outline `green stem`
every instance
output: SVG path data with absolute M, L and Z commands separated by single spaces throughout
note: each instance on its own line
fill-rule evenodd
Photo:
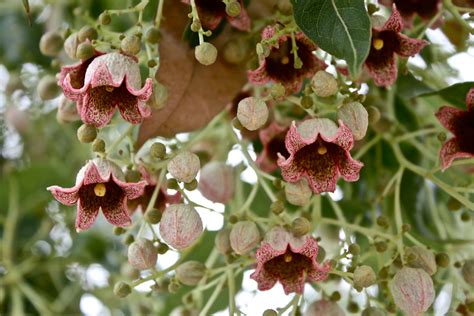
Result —
M 159 29 L 160 27 L 162 16 L 164 0 L 159 0 L 158 3 L 157 9 L 157 13 L 154 21 L 155 27 Z
M 108 147 L 106 151 L 105 156 L 108 156 L 124 139 L 132 133 L 135 126 L 134 125 L 130 125 L 112 144 Z
M 222 276 L 225 276 L 221 278 L 220 281 L 212 294 L 209 298 L 206 304 L 199 314 L 199 316 L 205 316 L 209 315 L 209 310 L 212 306 L 219 295 L 226 281 L 225 275 Z
M 368 236 L 379 236 L 389 240 L 393 239 L 394 236 L 392 235 L 377 231 L 377 230 L 366 228 L 356 225 L 348 223 L 344 223 L 340 221 L 335 219 L 325 218 L 321 218 L 320 221 L 321 224 L 325 224 L 343 227 L 346 227 L 354 231 L 357 231 Z
M 233 270 L 234 269 L 231 268 L 227 269 L 227 280 L 229 291 L 229 315 L 232 316 L 236 313 L 235 294 L 235 281 L 234 277 Z
M 398 250 L 402 263 L 405 263 L 404 254 L 403 235 L 402 226 L 403 224 L 401 211 L 400 198 L 401 182 L 403 175 L 404 169 L 402 166 L 397 173 L 397 176 L 395 184 L 394 210 L 395 214 L 395 220 L 398 237 L 397 240 L 397 246 Z
M 378 134 L 368 142 L 363 145 L 357 152 L 354 156 L 353 158 L 357 160 L 358 160 L 371 149 L 374 145 L 378 143 L 382 137 L 380 136 L 382 135 Z

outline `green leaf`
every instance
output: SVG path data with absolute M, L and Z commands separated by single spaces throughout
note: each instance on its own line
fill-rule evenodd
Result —
M 422 81 L 415 78 L 412 74 L 408 73 L 407 75 L 401 75 L 398 77 L 396 86 L 397 88 L 397 93 L 401 98 L 406 99 L 410 99 L 422 94 L 431 93 L 434 91 Z
M 296 22 L 303 32 L 322 49 L 338 58 L 343 59 L 347 62 L 349 70 L 353 76 L 357 75 L 362 65 L 369 53 L 371 41 L 371 23 L 367 12 L 363 0 L 293 0 L 294 8 L 294 15 Z
M 452 85 L 448 87 L 435 92 L 427 93 L 419 95 L 419 97 L 438 96 L 445 100 L 449 104 L 456 107 L 464 109 L 466 108 L 465 99 L 468 92 L 471 88 L 474 88 L 474 81 L 470 81 L 472 82 L 467 82 L 459 83 Z

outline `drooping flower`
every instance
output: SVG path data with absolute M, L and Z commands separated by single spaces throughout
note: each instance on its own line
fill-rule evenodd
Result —
M 394 7 L 392 14 L 385 24 L 380 28 L 372 28 L 372 43 L 370 51 L 365 63 L 366 68 L 377 86 L 388 86 L 393 84 L 397 78 L 397 70 L 396 55 L 403 57 L 409 57 L 415 55 L 429 43 L 424 40 L 414 39 L 410 38 L 405 35 L 400 33 L 403 27 L 403 23 L 399 12 Z
M 145 212 L 155 190 L 157 185 L 157 179 L 151 174 L 143 167 L 141 167 L 140 170 L 142 177 L 146 182 L 146 185 L 144 189 L 143 195 L 133 200 L 129 200 L 127 204 L 130 213 L 132 213 L 139 209 L 143 212 Z M 163 212 L 166 207 L 171 204 L 181 203 L 181 194 L 178 192 L 173 195 L 168 193 L 165 183 L 160 188 L 156 199 L 153 207 L 159 211 Z
M 64 188 L 57 186 L 51 186 L 47 188 L 60 203 L 67 205 L 77 204 L 76 230 L 79 232 L 90 228 L 97 218 L 100 209 L 103 213 L 106 219 L 113 225 L 124 227 L 131 224 L 131 220 L 127 208 L 127 200 L 136 198 L 143 194 L 144 188 L 147 182 L 128 183 L 124 182 L 124 175 L 118 166 L 108 160 L 100 159 L 95 159 L 88 162 L 78 173 L 75 186 L 71 188 Z
M 286 294 L 294 292 L 302 294 L 305 282 L 318 282 L 326 279 L 331 268 L 328 262 L 321 265 L 316 261 L 318 250 L 318 245 L 315 239 L 308 235 L 300 237 L 295 237 L 289 232 L 281 227 L 275 227 L 267 233 L 264 240 L 256 253 L 257 266 L 255 271 L 250 277 L 258 283 L 258 290 L 270 290 L 278 281 L 281 283 Z
M 327 65 L 312 53 L 317 49 L 316 45 L 301 32 L 295 33 L 295 40 L 297 48 L 297 54 L 301 62 L 301 67 L 295 69 L 295 57 L 293 51 L 292 38 L 289 34 L 282 35 L 268 46 L 270 50 L 268 56 L 260 59 L 258 68 L 248 72 L 248 78 L 251 83 L 258 85 L 262 85 L 271 81 L 277 83 L 281 83 L 285 88 L 287 94 L 298 92 L 301 89 L 303 78 L 310 78 L 319 70 L 325 69 Z M 275 26 L 267 26 L 262 33 L 262 41 L 271 41 L 276 32 Z
M 447 106 L 442 106 L 435 115 L 443 126 L 455 135 L 443 144 L 440 153 L 441 166 L 443 171 L 449 167 L 454 159 L 474 157 L 474 88 L 471 88 L 466 97 L 466 102 L 467 110 L 463 110 L 458 108 Z
M 442 0 L 379 0 L 380 3 L 386 6 L 393 7 L 394 3 L 403 18 L 403 22 L 406 28 L 412 28 L 414 16 L 417 15 L 422 19 L 426 21 L 430 21 L 439 11 L 442 5 Z
M 240 14 L 235 17 L 228 15 L 226 11 L 226 6 L 222 0 L 195 0 L 197 11 L 201 24 L 205 30 L 215 30 L 225 17 L 231 25 L 237 29 L 243 31 L 250 31 L 251 25 L 250 18 L 243 4 L 243 0 L 239 0 L 240 6 L 241 7 Z M 182 0 L 183 3 L 190 5 L 190 0 Z
M 285 143 L 286 148 L 290 155 L 286 158 L 280 154 L 277 162 L 282 172 L 282 176 L 287 182 L 294 183 L 302 178 L 306 178 L 311 189 L 314 193 L 330 192 L 334 192 L 337 180 L 341 177 L 350 182 L 358 181 L 360 169 L 364 166 L 362 162 L 352 159 L 349 151 L 352 149 L 354 140 L 351 130 L 339 119 L 339 128 L 335 123 L 329 119 L 323 118 L 316 118 L 304 121 L 298 126 L 293 122 L 286 136 Z
M 259 135 L 260 140 L 263 145 L 263 149 L 260 153 L 257 158 L 256 163 L 263 171 L 268 172 L 273 172 L 278 168 L 277 164 L 278 154 L 279 153 L 285 156 L 289 154 L 285 146 L 285 137 L 289 129 L 288 127 L 284 127 L 273 121 L 267 128 L 260 130 Z
M 120 53 L 114 52 L 95 57 L 91 60 L 85 61 L 78 65 L 63 69 L 59 83 L 63 89 L 65 96 L 77 102 L 79 113 L 83 122 L 87 124 L 92 124 L 99 128 L 105 126 L 111 119 L 116 106 L 125 120 L 133 124 L 141 123 L 143 119 L 151 115 L 151 110 L 145 103 L 152 94 L 152 79 L 148 78 L 143 88 L 141 86 L 140 70 L 136 58 Z

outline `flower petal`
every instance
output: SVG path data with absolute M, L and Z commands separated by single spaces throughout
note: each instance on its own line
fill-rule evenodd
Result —
M 84 177 L 83 175 L 82 185 L 87 185 L 99 183 L 103 183 L 108 181 L 110 176 L 110 173 L 103 175 L 100 174 L 99 170 L 94 161 L 90 160 L 87 164 L 84 171 Z
M 470 111 L 474 110 L 474 88 L 471 88 L 468 92 L 466 96 L 466 104 L 468 111 Z
M 430 43 L 424 40 L 414 39 L 410 38 L 403 34 L 399 33 L 397 35 L 399 42 L 399 49 L 396 51 L 400 56 L 407 57 L 413 56 L 420 52 L 425 46 L 429 44 Z
M 56 200 L 65 205 L 72 205 L 76 203 L 78 199 L 78 191 L 79 187 L 75 186 L 71 188 L 64 188 L 57 186 L 51 186 L 46 189 L 50 191 Z
M 440 159 L 441 163 L 442 171 L 445 171 L 451 164 L 454 159 L 461 158 L 467 158 L 474 157 L 474 155 L 470 153 L 466 152 L 462 152 L 459 147 L 458 141 L 456 137 L 451 138 L 451 139 L 444 143 L 440 151 Z
M 398 10 L 393 5 L 393 10 L 391 15 L 383 27 L 382 30 L 389 30 L 397 32 L 397 33 L 402 31 L 403 25 L 403 21 L 401 16 Z
M 111 103 L 110 97 L 110 93 L 107 91 L 105 86 L 100 86 L 89 90 L 89 93 L 85 94 L 80 114 L 82 121 L 87 124 L 91 124 L 99 128 L 104 126 L 109 123 L 114 113 L 115 109 L 115 105 Z
M 131 223 L 131 218 L 128 211 L 125 197 L 123 197 L 120 202 L 115 205 L 111 204 L 107 204 L 102 206 L 102 211 L 106 219 L 113 225 L 123 227 L 129 226 Z
M 76 231 L 79 232 L 86 230 L 92 226 L 96 219 L 99 211 L 99 206 L 95 204 L 91 203 L 85 203 L 80 198 L 77 202 L 77 211 L 76 222 L 75 227 L 76 225 Z
M 267 72 L 266 71 L 266 62 L 265 60 L 261 60 L 258 68 L 254 70 L 250 70 L 247 72 L 247 76 L 250 83 L 258 85 L 262 85 L 267 83 L 271 80 L 270 79 Z
M 126 198 L 129 199 L 135 199 L 143 195 L 146 184 L 147 185 L 146 181 L 134 182 L 123 182 L 116 178 L 112 174 L 112 178 L 115 183 L 124 190 Z
M 258 284 L 258 289 L 261 291 L 268 290 L 272 288 L 273 288 L 277 281 L 277 279 L 266 271 L 265 269 L 259 269 L 257 268 L 250 276 L 251 279 L 255 280 Z
M 378 62 L 373 62 L 367 59 L 365 64 L 368 71 L 370 75 L 373 79 L 375 84 L 378 86 L 389 86 L 393 84 L 396 80 L 398 71 L 394 54 L 392 54 L 381 60 L 376 61 Z
M 440 122 L 445 128 L 454 133 L 456 128 L 456 121 L 461 117 L 464 115 L 465 111 L 462 110 L 458 108 L 447 106 L 442 106 L 435 115 Z

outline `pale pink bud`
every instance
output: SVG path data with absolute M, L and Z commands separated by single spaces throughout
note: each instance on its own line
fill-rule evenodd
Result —
M 354 286 L 359 289 L 368 287 L 376 283 L 376 275 L 374 271 L 371 267 L 366 265 L 362 265 L 357 267 L 354 272 L 353 283 L 354 281 Z
M 228 166 L 225 163 L 213 161 L 204 166 L 201 171 L 198 190 L 202 193 L 202 195 L 213 202 L 226 203 L 234 196 L 234 176 L 232 167 Z
M 473 286 L 474 286 L 474 260 L 469 260 L 465 262 L 462 269 L 462 274 L 465 281 L 469 284 Z
M 180 153 L 171 159 L 168 164 L 168 170 L 170 173 L 176 180 L 187 183 L 191 182 L 196 176 L 199 171 L 200 167 L 200 162 L 199 157 L 195 154 L 189 151 L 185 151 Z
M 71 122 L 79 120 L 80 118 L 79 114 L 78 114 L 76 106 L 74 102 L 68 99 L 63 95 L 61 95 L 60 98 L 56 117 L 59 123 Z
M 285 192 L 286 200 L 291 204 L 299 206 L 303 206 L 309 203 L 312 193 L 311 189 L 309 187 L 306 179 L 303 179 L 295 183 L 289 183 L 285 184 Z
M 238 103 L 237 116 L 238 119 L 242 125 L 244 127 L 248 130 L 253 131 L 257 130 L 265 124 L 268 118 L 269 114 L 268 108 L 265 102 L 261 99 L 253 97 L 248 97 L 243 99 Z
M 256 224 L 250 221 L 240 221 L 233 226 L 230 235 L 230 241 L 231 247 L 236 254 L 242 255 L 246 254 L 256 246 L 260 240 L 260 234 Z
M 389 286 L 391 292 L 395 303 L 398 307 L 408 315 L 413 316 L 421 315 L 428 310 L 434 301 L 435 293 L 432 279 L 427 272 L 426 273 L 423 269 L 404 267 L 397 272 L 392 281 L 390 281 Z
M 139 270 L 149 269 L 155 266 L 157 261 L 157 250 L 151 241 L 147 239 L 143 238 L 139 238 L 129 245 L 128 250 L 128 260 L 131 266 Z
M 230 231 L 229 227 L 218 232 L 215 238 L 215 245 L 217 250 L 222 254 L 226 254 L 231 251 L 230 238 Z
M 336 94 L 339 90 L 337 81 L 334 76 L 323 70 L 319 70 L 313 77 L 311 81 L 311 85 L 313 90 L 317 96 L 322 97 L 328 97 Z
M 160 222 L 160 234 L 164 241 L 171 246 L 177 249 L 182 249 L 191 245 L 201 234 L 203 230 L 203 225 L 200 217 L 196 210 L 192 206 L 184 204 L 172 204 L 165 209 Z
M 320 300 L 312 303 L 308 308 L 304 314 L 304 316 L 344 316 L 345 314 L 344 312 L 339 305 L 335 302 L 330 301 L 326 300 Z
M 437 266 L 435 256 L 432 251 L 421 246 L 413 246 L 408 248 L 405 254 L 407 258 L 407 263 L 409 267 L 416 268 L 420 268 L 426 271 L 430 275 L 435 274 L 437 270 Z
M 176 270 L 176 278 L 182 283 L 186 285 L 193 286 L 197 285 L 204 276 L 206 272 L 206 268 L 203 263 L 196 261 L 187 261 L 179 266 Z
M 355 140 L 363 139 L 367 131 L 368 125 L 368 112 L 362 104 L 358 102 L 352 102 L 343 105 L 338 109 L 337 116 L 338 119 L 343 121 L 344 123 L 352 132 Z

